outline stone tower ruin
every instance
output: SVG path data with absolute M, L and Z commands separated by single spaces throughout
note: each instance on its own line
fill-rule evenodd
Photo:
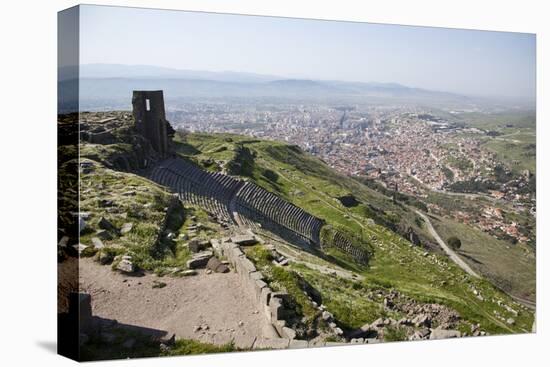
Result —
M 162 89 L 154 91 L 133 91 L 132 103 L 133 107 L 133 114 L 137 131 L 150 142 L 154 150 L 158 152 L 162 157 L 167 156 L 168 152 L 168 134 L 167 129 L 168 123 L 165 117 L 165 111 L 163 93 Z

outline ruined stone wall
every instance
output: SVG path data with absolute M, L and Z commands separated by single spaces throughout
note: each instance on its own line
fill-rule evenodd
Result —
M 167 120 L 166 122 L 163 94 L 162 90 L 156 91 L 133 91 L 132 104 L 136 130 L 143 136 L 147 138 L 155 150 L 162 156 L 168 155 L 168 141 Z
M 335 229 L 330 226 L 326 226 L 321 230 L 323 231 L 322 235 L 321 246 L 324 249 L 331 247 L 335 247 L 353 257 L 356 262 L 363 264 L 367 264 L 369 259 L 369 252 L 365 249 L 361 248 L 357 243 L 361 243 L 361 239 L 343 231 Z
M 289 295 L 282 292 L 274 292 L 267 284 L 263 275 L 247 257 L 237 244 L 227 241 L 211 240 L 214 251 L 220 256 L 225 256 L 235 270 L 239 275 L 246 291 L 258 302 L 260 308 L 279 336 L 280 340 L 270 340 L 269 343 L 273 343 L 287 347 L 291 344 L 299 344 L 302 346 L 298 340 L 293 343 L 296 335 L 294 330 L 286 326 L 285 316 L 291 312 L 284 308 L 283 299 Z M 269 341 L 264 340 L 260 343 L 266 343 Z M 306 341 L 304 346 L 308 346 Z

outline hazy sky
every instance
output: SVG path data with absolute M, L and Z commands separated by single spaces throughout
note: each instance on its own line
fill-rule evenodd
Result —
M 533 97 L 535 93 L 536 77 L 535 35 L 531 34 L 477 31 L 358 23 L 230 15 L 94 6 L 81 6 L 81 63 L 106 63 L 151 65 L 194 70 L 250 72 L 296 78 L 373 82 L 393 82 L 415 87 L 485 96 Z

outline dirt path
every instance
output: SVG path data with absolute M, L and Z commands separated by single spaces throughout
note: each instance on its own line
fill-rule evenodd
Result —
M 432 226 L 431 222 L 428 217 L 421 212 L 417 210 L 414 211 L 425 221 L 428 230 L 430 234 L 436 241 L 444 251 L 451 259 L 453 261 L 460 267 L 469 274 L 475 277 L 479 278 L 480 276 L 470 268 L 470 266 L 464 261 L 443 241 L 439 235 Z
M 237 347 L 250 347 L 257 337 L 273 337 L 273 328 L 268 323 L 263 311 L 258 308 L 252 297 L 242 288 L 238 274 L 232 271 L 224 274 L 207 274 L 203 272 L 195 276 L 179 278 L 159 277 L 149 274 L 139 277 L 128 277 L 111 270 L 110 266 L 102 266 L 89 259 L 80 259 L 80 289 L 92 295 L 93 315 L 109 319 L 115 319 L 121 323 L 166 331 L 169 336 L 175 333 L 177 338 L 187 338 L 217 344 L 224 344 L 233 341 Z M 152 288 L 154 279 L 166 283 L 165 288 Z M 201 330 L 196 330 L 199 325 L 203 326 Z

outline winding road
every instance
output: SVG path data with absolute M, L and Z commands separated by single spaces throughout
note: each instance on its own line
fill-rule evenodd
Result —
M 425 221 L 428 230 L 430 234 L 436 241 L 447 255 L 460 267 L 469 274 L 477 278 L 480 278 L 480 276 L 470 268 L 470 266 L 463 260 L 443 241 L 439 235 L 432 226 L 431 222 L 427 216 L 421 212 L 417 210 L 414 211 Z

